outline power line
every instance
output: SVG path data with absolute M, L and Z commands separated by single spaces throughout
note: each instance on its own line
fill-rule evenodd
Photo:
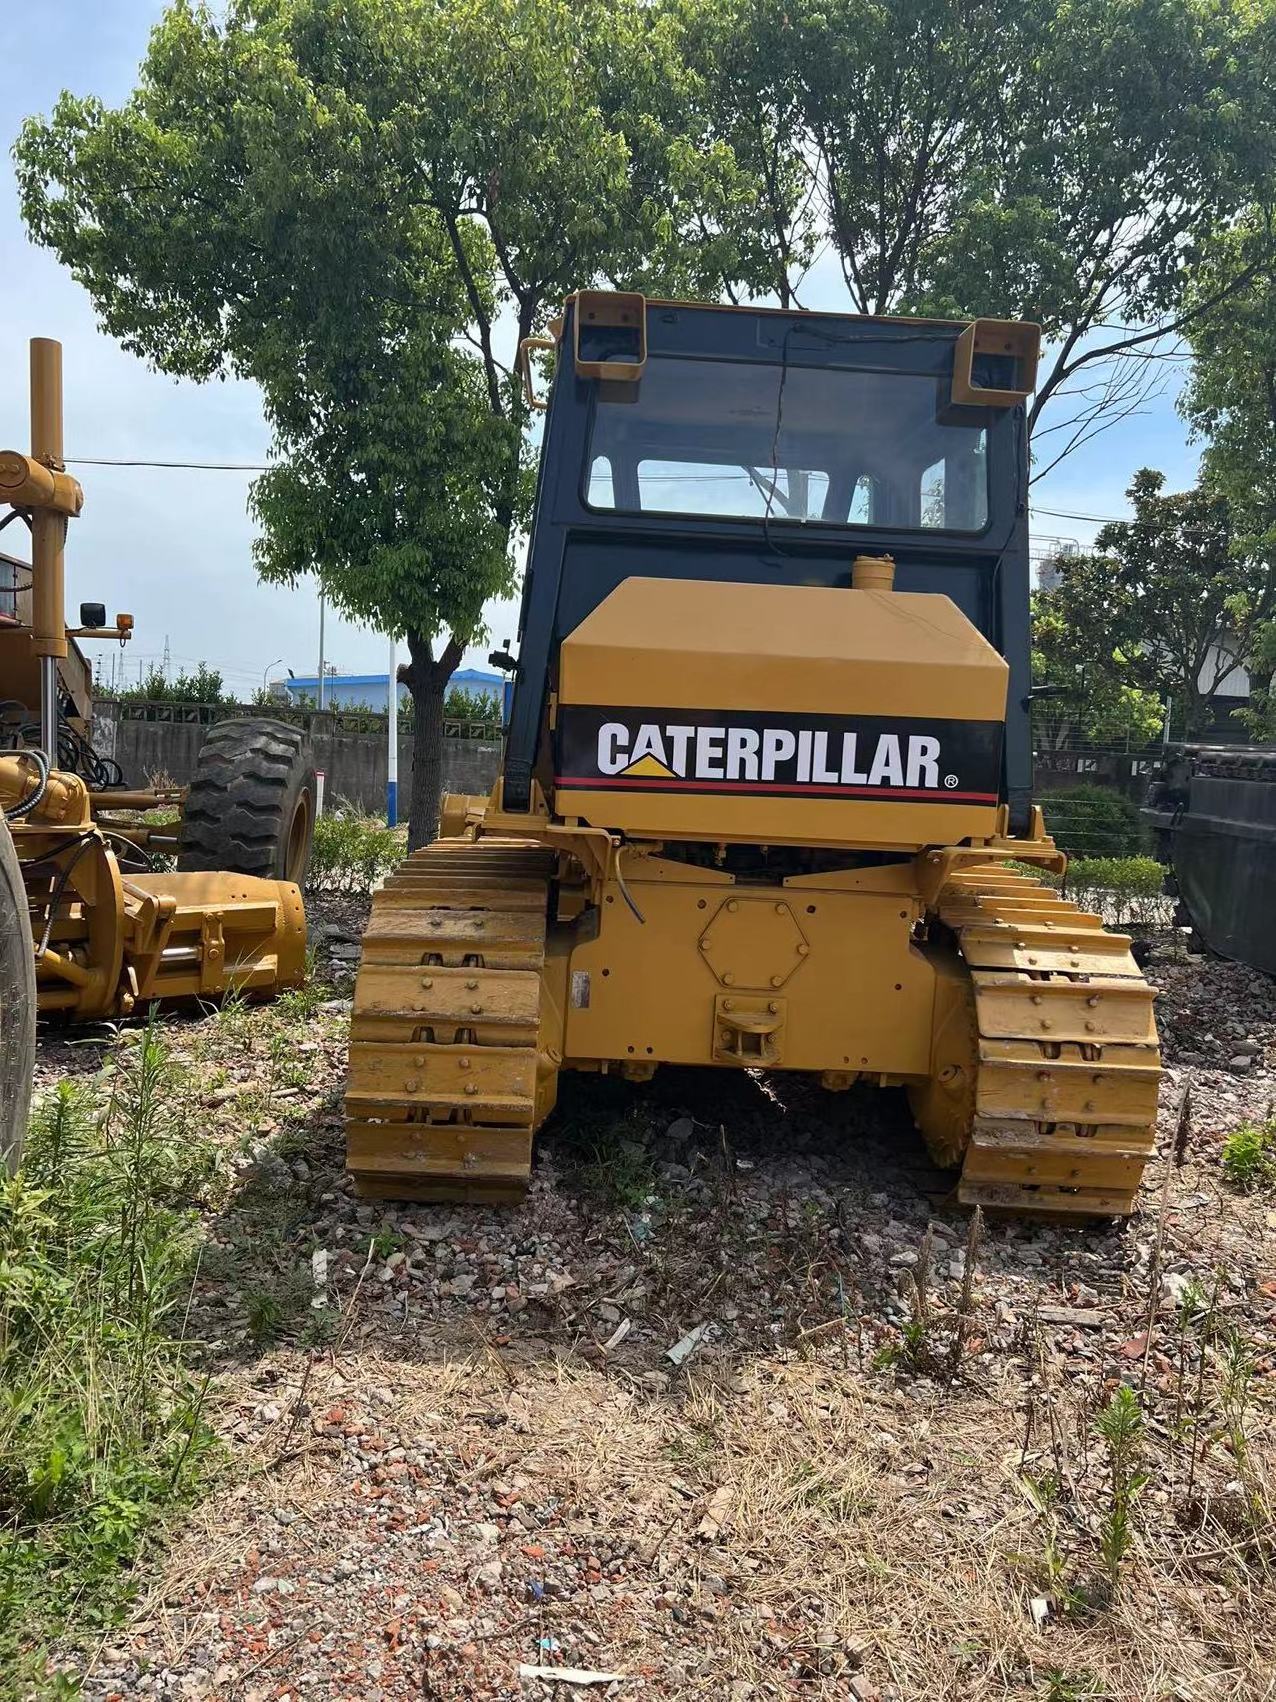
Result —
M 65 457 L 67 464 L 111 466 L 119 467 L 250 472 L 264 472 L 271 469 L 267 464 L 227 463 L 110 458 Z

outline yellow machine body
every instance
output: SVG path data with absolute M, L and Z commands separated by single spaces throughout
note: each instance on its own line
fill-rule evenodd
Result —
M 764 528 L 762 558 L 785 569 L 787 583 L 758 578 L 758 535 L 708 509 L 697 529 L 624 511 L 583 549 L 570 476 L 546 462 L 541 491 L 567 492 L 561 550 L 579 552 L 575 583 L 558 591 L 559 541 L 533 554 L 523 642 L 544 645 L 543 714 L 528 791 L 509 802 L 510 761 L 489 798 L 446 798 L 441 840 L 409 856 L 375 896 L 354 998 L 348 1103 L 348 1166 L 365 1195 L 468 1200 L 517 1199 L 529 1178 L 534 1134 L 552 1110 L 562 1070 L 613 1071 L 640 1082 L 664 1064 L 808 1072 L 833 1091 L 860 1081 L 903 1088 L 935 1162 L 959 1168 L 956 1197 L 988 1208 L 1078 1217 L 1131 1211 L 1154 1136 L 1160 1061 L 1151 998 L 1129 945 L 1028 870 L 1058 876 L 1066 864 L 1029 799 L 1012 819 L 1004 747 L 1009 720 L 1025 725 L 1006 658 L 942 591 L 895 589 L 891 557 L 852 554 L 836 569 L 827 543 L 799 530 L 808 576 Z M 654 500 L 672 503 L 658 481 L 704 457 L 729 466 L 738 431 L 764 456 L 800 404 L 801 378 L 771 408 L 739 388 L 730 418 L 704 403 L 712 378 L 687 378 L 688 409 L 648 352 L 641 296 L 602 313 L 593 294 L 576 307 L 574 392 L 551 399 L 546 455 L 574 441 L 589 468 L 587 379 L 616 411 L 607 442 L 633 450 L 610 474 L 616 509 L 634 501 L 634 468 L 651 459 Z M 1036 332 L 982 320 L 960 336 L 917 430 L 943 432 L 952 409 L 1013 405 L 1030 386 Z M 746 360 L 768 338 L 779 362 L 806 325 L 792 316 L 750 338 L 698 309 L 703 346 L 719 353 L 729 330 Z M 812 417 L 791 427 L 795 465 L 819 468 L 828 449 Z M 608 547 L 671 570 L 612 572 L 599 592 L 587 582 Z M 669 404 L 668 437 L 624 409 L 647 384 Z M 845 322 L 823 323 L 809 342 L 823 360 Z M 661 304 L 661 336 L 678 336 L 679 304 Z M 902 435 L 923 467 L 940 451 Z M 581 409 L 577 425 L 553 425 L 559 406 Z M 584 320 L 602 328 L 583 359 Z M 1026 596 L 1026 533 L 1015 545 Z
M 615 1070 L 641 1081 L 662 1064 L 809 1071 L 834 1091 L 860 1080 L 908 1088 L 915 1114 L 939 1162 L 962 1165 L 960 1198 L 992 1208 L 1083 1215 L 1128 1211 L 1153 1139 L 1159 1072 L 1151 998 L 1128 942 L 1005 860 L 1064 867 L 1036 812 L 1031 837 L 1008 838 L 1004 807 L 946 766 L 946 724 L 967 756 L 973 727 L 986 762 L 1005 711 L 1006 663 L 946 598 L 881 590 L 822 590 L 627 579 L 564 642 L 552 719 L 560 736 L 577 710 L 618 786 L 575 773 L 570 740 L 558 738 L 553 814 L 542 794 L 534 817 L 505 815 L 499 796 L 445 800 L 444 839 L 409 859 L 376 897 L 356 993 L 350 1079 L 350 1162 L 365 1192 L 440 1198 L 515 1198 L 530 1168 L 532 1136 L 552 1108 L 560 1069 Z M 769 797 L 761 758 L 769 718 L 790 729 L 811 718 L 810 776 Z M 722 868 L 728 846 L 807 846 L 812 867 L 777 880 Z M 891 724 L 934 727 L 938 780 L 953 801 L 910 798 L 909 743 Z M 757 772 L 730 778 L 731 730 L 759 730 Z M 832 742 L 860 714 L 881 729 L 871 747 Z M 698 726 L 710 726 L 708 778 L 691 778 Z M 699 843 L 701 860 L 665 854 L 665 845 Z
M 66 629 L 64 613 L 64 548 L 68 522 L 81 514 L 83 493 L 62 462 L 61 345 L 37 338 L 31 344 L 32 454 L 0 449 L 0 499 L 28 520 L 32 539 L 31 567 L 6 556 L 14 582 L 10 603 L 0 610 L 0 699 L 26 710 L 40 724 L 42 749 L 0 749 L 0 806 L 5 812 L 26 891 L 34 946 L 38 1009 L 84 1020 L 118 1017 L 154 1000 L 214 999 L 232 990 L 263 995 L 297 985 L 305 978 L 306 926 L 300 889 L 290 881 L 214 871 L 139 873 L 120 867 L 125 850 L 172 853 L 179 845 L 175 826 L 138 821 L 138 813 L 184 802 L 184 790 L 90 791 L 83 777 L 57 767 L 60 733 L 85 742 L 91 734 L 91 679 L 76 638 L 129 638 L 133 618 L 121 614 L 111 627 Z
M 563 642 L 555 720 L 592 708 L 635 706 L 624 735 L 613 735 L 606 755 L 615 772 L 584 786 L 572 773 L 555 773 L 552 787 L 562 813 L 633 836 L 775 844 L 913 846 L 993 833 L 998 809 L 995 787 L 982 797 L 961 791 L 940 804 L 888 799 L 917 790 L 919 764 L 937 761 L 915 734 L 887 732 L 870 744 L 841 722 L 925 720 L 985 726 L 992 754 L 1006 713 L 1007 664 L 946 597 L 879 590 L 804 588 L 634 578 L 624 581 Z M 788 725 L 811 718 L 803 779 L 795 750 L 790 781 L 767 773 L 767 721 L 776 722 L 773 750 Z M 698 755 L 706 758 L 697 791 L 680 790 L 670 763 L 684 767 Z

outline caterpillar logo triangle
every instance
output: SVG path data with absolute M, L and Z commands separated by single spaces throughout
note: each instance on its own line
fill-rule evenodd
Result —
M 649 753 L 632 763 L 621 772 L 628 777 L 647 777 L 673 779 L 678 778 L 671 769 Z

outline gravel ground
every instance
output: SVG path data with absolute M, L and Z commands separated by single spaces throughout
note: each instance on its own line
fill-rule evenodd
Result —
M 156 1559 L 132 1621 L 74 1666 L 88 1698 L 515 1698 L 530 1697 L 775 1698 L 1258 1698 L 1276 1695 L 1272 1525 L 1276 1198 L 1235 1192 L 1218 1168 L 1223 1136 L 1276 1098 L 1276 983 L 1166 944 L 1151 965 L 1166 1052 L 1161 1152 L 1171 1151 L 1184 1087 L 1192 1086 L 1186 1162 L 1149 1165 L 1140 1214 L 1116 1228 L 991 1224 L 968 1256 L 969 1218 L 949 1206 L 897 1094 L 826 1095 L 805 1083 L 663 1072 L 644 1090 L 569 1078 L 522 1208 L 497 1212 L 358 1203 L 341 1176 L 340 1096 L 357 901 L 312 916 L 331 993 L 301 1017 L 262 1010 L 168 1025 L 175 1048 L 186 1053 L 208 1136 L 234 1147 L 238 1181 L 210 1230 L 190 1323 L 214 1369 L 215 1423 L 227 1446 L 221 1479 Z M 1115 1595 L 1105 1578 L 1101 1543 L 1114 1507 L 1113 1464 L 1094 1417 L 1122 1381 L 1139 1391 L 1145 1421 L 1128 1471 L 1146 1473 Z M 47 1075 L 95 1066 L 101 1048 L 48 1046 Z

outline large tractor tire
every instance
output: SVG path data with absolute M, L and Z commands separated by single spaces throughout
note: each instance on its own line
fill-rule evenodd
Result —
M 11 1175 L 18 1167 L 26 1134 L 35 1056 L 36 994 L 31 928 L 24 884 L 9 828 L 0 817 L 0 1159 Z
M 309 743 L 298 727 L 269 719 L 232 719 L 216 725 L 205 740 L 184 807 L 179 839 L 178 870 L 224 871 L 303 883 L 309 860 L 315 820 L 316 776 Z

